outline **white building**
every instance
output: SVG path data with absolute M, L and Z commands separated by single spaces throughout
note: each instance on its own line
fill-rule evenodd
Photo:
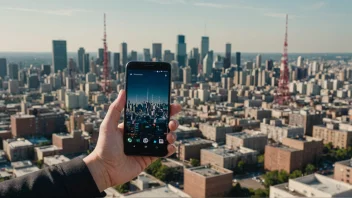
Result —
M 14 80 L 10 79 L 8 82 L 8 90 L 10 94 L 18 94 L 19 92 L 19 82 L 18 80 Z
M 213 51 L 209 51 L 206 55 L 203 60 L 203 72 L 205 76 L 210 76 L 212 73 L 213 57 Z
M 346 183 L 332 179 L 332 178 L 317 174 L 313 174 L 305 176 L 294 179 L 289 179 L 288 183 L 281 184 L 270 187 L 270 193 L 269 197 L 272 198 L 300 197 L 352 197 L 352 186 Z
M 191 83 L 191 70 L 190 66 L 187 66 L 183 68 L 183 82 L 184 84 L 188 84 Z
M 65 98 L 65 102 L 66 108 L 72 109 L 79 108 L 86 108 L 88 105 L 88 98 L 83 91 L 78 91 L 76 92 L 67 92 Z
M 268 139 L 272 139 L 277 142 L 281 142 L 282 140 L 282 138 L 289 137 L 295 137 L 300 136 L 298 137 L 303 137 L 304 133 L 304 128 L 302 127 L 286 125 L 282 125 L 282 122 L 279 120 L 270 120 L 270 122 L 269 123 L 267 119 L 263 119 L 263 121 L 260 125 L 260 131 L 263 133 L 268 135 Z

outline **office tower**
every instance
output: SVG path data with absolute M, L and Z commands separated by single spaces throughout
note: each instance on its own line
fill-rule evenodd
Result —
M 164 62 L 166 62 L 171 63 L 174 59 L 175 61 L 175 57 L 174 53 L 173 53 L 169 50 L 165 50 L 164 53 Z M 179 66 L 179 63 L 178 64 Z
M 203 71 L 204 75 L 208 77 L 210 76 L 212 72 L 213 58 L 213 51 L 209 51 L 205 56 L 203 60 Z
M 200 62 L 199 63 L 200 59 L 199 49 L 197 48 L 193 48 L 190 53 L 190 58 L 195 58 L 196 60 L 196 61 L 197 66 Z
M 202 36 L 201 41 L 201 60 L 205 60 L 204 59 L 207 54 L 209 50 L 209 37 L 205 36 Z
M 99 48 L 98 51 L 98 63 L 96 64 L 103 65 L 104 57 L 104 49 L 103 48 Z
M 224 69 L 230 68 L 231 64 L 231 43 L 226 43 L 225 52 L 225 58 L 223 62 L 223 65 Z
M 112 61 L 111 57 L 111 53 L 112 52 L 108 51 L 108 57 L 107 55 L 108 59 L 108 67 L 110 67 L 111 69 Z
M 213 64 L 213 68 L 219 69 L 223 69 L 224 65 L 224 59 L 219 55 L 217 56 L 216 56 L 214 61 Z M 225 58 L 226 60 L 226 57 Z
M 18 76 L 19 84 L 22 88 L 26 82 L 27 84 L 27 70 L 23 69 L 21 69 L 20 71 L 19 69 Z
M 176 53 L 176 59 L 178 62 L 180 67 L 184 67 L 186 66 L 187 56 L 186 48 L 185 37 L 184 35 L 179 35 L 177 36 Z
M 64 40 L 53 40 L 52 43 L 52 61 L 53 59 L 52 65 L 53 69 L 53 73 L 55 73 L 60 70 L 60 71 L 64 71 L 62 70 L 67 67 L 67 54 L 66 41 Z
M 5 58 L 0 58 L 0 77 L 3 78 L 7 75 L 7 62 Z
M 83 72 L 84 68 L 84 59 L 85 49 L 81 47 L 80 49 L 79 47 L 78 54 L 78 59 L 77 57 L 78 63 L 78 67 L 81 72 Z
M 143 51 L 143 60 L 148 62 L 152 60 L 151 58 L 150 49 L 148 48 L 144 48 Z
M 121 73 L 120 60 L 120 53 L 114 53 L 113 56 L 114 56 L 113 71 L 118 72 L 116 73 Z
M 38 75 L 36 74 L 30 74 L 28 78 L 28 80 L 27 84 L 29 89 L 37 89 L 39 86 L 40 85 Z
M 90 72 L 96 74 L 97 76 L 97 71 L 96 64 L 93 58 L 92 58 L 90 62 Z
M 153 60 L 157 61 L 161 61 L 162 59 L 162 44 L 160 43 L 153 43 L 152 46 L 152 56 Z
M 179 76 L 178 68 L 179 70 L 178 63 L 178 62 L 174 60 L 170 62 L 171 66 L 171 80 L 173 81 L 177 81 L 179 77 L 178 74 Z
M 121 42 L 121 47 L 120 51 L 121 55 L 121 72 L 122 72 L 126 71 L 124 69 L 128 61 L 127 48 L 127 43 L 123 42 L 122 44 Z
M 13 80 L 11 78 L 8 82 L 8 92 L 11 94 L 18 94 L 19 92 L 19 81 L 17 80 Z
M 7 72 L 10 79 L 16 79 L 17 81 L 18 77 L 18 74 L 19 68 L 18 64 L 10 63 L 9 63 L 7 68 Z
M 221 81 L 221 77 L 222 69 L 220 69 L 212 68 L 212 77 L 211 81 L 214 82 L 219 82 Z
M 241 53 L 240 52 L 236 52 L 236 63 L 239 70 L 241 69 Z
M 84 55 L 83 64 L 83 68 L 82 73 L 85 74 L 89 72 L 89 63 L 90 65 L 89 60 L 89 54 L 87 53 L 85 54 Z
M 299 67 L 303 67 L 303 63 L 304 59 L 302 56 L 298 56 L 297 61 L 297 66 Z
M 191 82 L 191 70 L 190 66 L 187 66 L 183 68 L 183 83 L 186 84 L 192 83 Z
M 133 50 L 132 49 L 131 54 L 130 61 L 137 61 L 137 52 Z
M 46 76 L 50 75 L 51 71 L 51 66 L 49 65 L 43 64 L 41 65 L 42 75 L 48 75 Z
M 196 58 L 191 58 L 189 59 L 188 60 L 188 66 L 190 66 L 191 70 L 191 75 L 195 75 L 196 76 L 198 72 L 198 70 Z
M 265 67 L 266 70 L 271 71 L 274 66 L 273 64 L 273 60 L 269 59 L 271 60 L 266 60 Z
M 256 67 L 259 68 L 261 67 L 261 54 L 258 54 L 256 57 Z

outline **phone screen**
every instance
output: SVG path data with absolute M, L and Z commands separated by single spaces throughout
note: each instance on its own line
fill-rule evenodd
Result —
M 170 73 L 168 70 L 136 69 L 127 69 L 126 78 L 126 93 L 125 126 L 125 132 L 124 136 L 125 152 L 127 148 L 127 153 L 155 155 L 163 151 L 163 153 L 167 147 L 166 136 L 168 132 L 169 112 Z

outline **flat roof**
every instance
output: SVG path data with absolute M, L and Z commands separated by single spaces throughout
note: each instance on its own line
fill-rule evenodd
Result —
M 35 172 L 39 170 L 41 170 L 36 166 L 29 166 L 29 167 L 17 169 L 14 170 L 14 175 L 15 173 L 16 177 L 18 177 L 29 174 L 33 172 Z
M 34 148 L 43 152 L 47 152 L 51 151 L 60 150 L 57 146 L 53 145 L 49 145 L 45 146 L 37 147 Z
M 228 133 L 225 135 L 236 137 L 242 139 L 252 138 L 261 137 L 267 137 L 267 135 L 259 131 L 257 132 L 250 133 L 248 132 L 242 132 L 232 133 Z
M 62 139 L 71 138 L 73 137 L 68 133 L 55 133 L 55 135 L 56 135 Z
M 215 176 L 222 175 L 230 173 L 232 173 L 232 171 L 222 168 L 213 166 L 211 165 L 207 165 L 203 166 L 200 166 L 187 169 L 189 170 L 205 177 L 210 177 Z
M 44 163 L 49 166 L 55 165 L 58 164 L 69 161 L 71 160 L 63 155 L 56 155 L 54 156 L 50 156 L 44 157 Z
M 9 139 L 7 140 L 10 148 L 15 148 L 19 147 L 32 146 L 33 144 L 27 140 L 22 138 L 17 138 L 19 139 Z
M 169 185 L 159 187 L 151 188 L 145 190 L 122 195 L 122 197 L 163 197 L 163 198 L 167 197 L 171 198 L 190 197 L 190 196 L 181 190 L 178 189 Z
M 13 162 L 12 161 L 11 166 L 16 169 L 26 167 L 31 166 L 33 165 L 31 161 L 27 160 L 23 160 L 25 161 L 21 161 Z
M 207 144 L 211 144 L 215 142 L 208 140 L 200 138 L 187 138 L 189 139 L 185 139 L 178 141 L 176 141 L 176 144 L 182 144 L 186 146 L 193 145 Z
M 297 151 L 302 151 L 294 148 L 288 147 L 288 146 L 276 143 L 271 143 L 273 144 L 267 144 L 270 146 L 281 149 L 282 150 L 284 150 L 292 152 Z
M 22 118 L 34 118 L 35 116 L 34 115 L 24 114 L 16 114 L 12 115 L 12 116 L 19 119 Z
M 348 160 L 347 160 L 336 162 L 336 164 L 340 164 L 350 167 L 352 167 L 352 160 L 350 159 Z
M 252 149 L 247 148 L 243 147 L 235 148 L 231 149 L 224 145 L 224 146 L 209 148 L 201 149 L 215 154 L 218 155 L 225 157 L 231 157 L 240 156 L 248 154 L 257 154 L 258 152 Z

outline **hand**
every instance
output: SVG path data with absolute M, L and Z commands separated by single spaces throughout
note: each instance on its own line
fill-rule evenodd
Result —
M 91 173 L 100 191 L 101 192 L 109 187 L 122 184 L 131 180 L 137 176 L 154 161 L 158 158 L 154 157 L 142 156 L 125 156 L 123 149 L 123 137 L 124 127 L 123 123 L 119 124 L 118 123 L 122 111 L 125 105 L 126 99 L 126 94 L 123 89 L 119 94 L 118 98 L 111 104 L 107 113 L 100 127 L 98 142 L 96 147 L 93 152 L 83 159 Z M 176 149 L 172 144 L 173 144 L 176 138 L 173 131 L 177 129 L 178 125 L 177 121 L 173 120 L 169 122 L 170 133 L 167 136 L 167 141 L 170 143 L 167 148 L 168 150 L 168 156 L 174 153 Z M 177 113 L 181 110 L 181 106 L 172 104 L 170 111 L 171 116 Z

